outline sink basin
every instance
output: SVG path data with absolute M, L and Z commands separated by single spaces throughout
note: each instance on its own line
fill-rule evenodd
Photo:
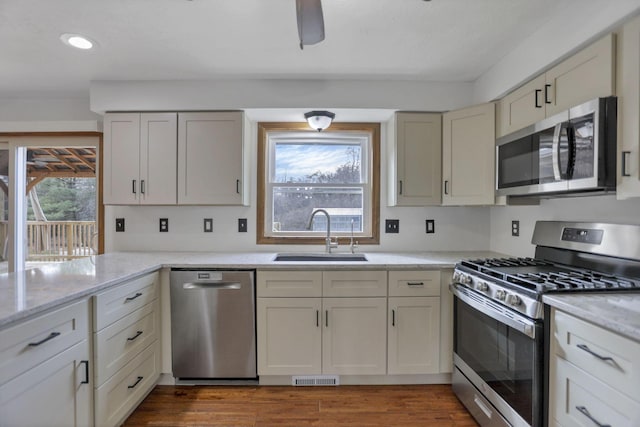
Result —
M 363 262 L 368 261 L 364 254 L 334 253 L 330 254 L 326 253 L 322 253 L 314 254 L 310 253 L 306 254 L 302 253 L 296 254 L 277 254 L 273 261 L 286 262 L 339 262 Z

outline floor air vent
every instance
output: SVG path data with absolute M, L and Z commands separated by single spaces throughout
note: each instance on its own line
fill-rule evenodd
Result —
M 339 385 L 339 376 L 331 375 L 318 375 L 314 376 L 292 376 L 292 386 L 335 386 Z

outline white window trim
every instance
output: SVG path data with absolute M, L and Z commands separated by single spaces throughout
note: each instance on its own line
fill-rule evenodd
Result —
M 319 188 L 362 188 L 363 194 L 363 231 L 353 233 L 354 237 L 367 237 L 372 235 L 372 227 L 373 209 L 372 202 L 373 180 L 372 173 L 373 169 L 372 160 L 373 142 L 370 134 L 366 132 L 335 132 L 320 134 L 306 132 L 286 131 L 267 132 L 267 141 L 266 154 L 268 161 L 266 167 L 264 203 L 264 222 L 265 226 L 264 235 L 268 237 L 321 237 L 325 236 L 325 231 L 274 231 L 272 226 L 273 222 L 273 187 L 300 187 L 301 183 L 284 183 L 275 181 L 275 146 L 279 143 L 316 143 L 327 144 L 327 140 L 336 141 L 336 144 L 354 145 L 354 142 L 361 146 L 361 174 L 363 182 L 359 183 L 338 184 L 334 183 L 329 184 L 315 183 L 309 184 L 309 186 Z M 350 236 L 351 232 L 344 232 L 332 231 L 332 236 Z

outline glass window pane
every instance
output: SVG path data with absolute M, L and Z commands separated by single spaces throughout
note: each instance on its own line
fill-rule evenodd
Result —
M 362 157 L 362 150 L 360 144 L 310 143 L 276 143 L 275 148 L 275 171 L 274 182 L 305 183 L 359 183 L 363 182 L 361 171 Z
M 303 187 L 273 187 L 273 219 L 272 230 L 281 232 L 302 231 L 309 231 L 307 228 L 311 215 L 315 209 L 325 209 L 331 217 L 332 232 L 351 232 L 351 219 L 354 219 L 354 232 L 362 232 L 363 226 L 363 189 L 359 187 L 335 188 L 307 186 Z M 319 214 L 315 216 L 310 231 L 326 231 L 326 216 Z

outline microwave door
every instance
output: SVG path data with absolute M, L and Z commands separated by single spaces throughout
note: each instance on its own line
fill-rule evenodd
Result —
M 573 144 L 574 149 L 572 173 L 568 188 L 577 190 L 585 188 L 592 188 L 598 186 L 597 177 L 597 150 L 596 143 L 597 125 L 594 124 L 594 115 L 590 114 L 572 120 L 572 126 L 574 135 Z

